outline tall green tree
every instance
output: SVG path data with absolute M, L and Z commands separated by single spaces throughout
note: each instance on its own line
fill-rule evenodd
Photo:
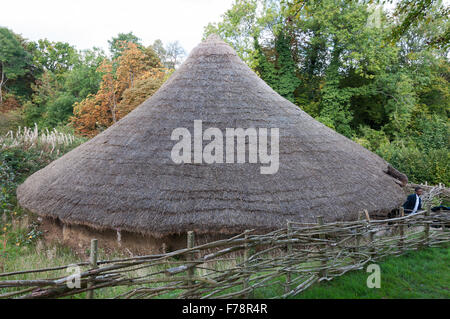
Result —
M 158 39 L 154 41 L 154 42 L 151 46 L 151 47 L 158 56 L 162 63 L 164 63 L 167 59 L 167 52 L 165 48 L 164 47 L 163 42 L 159 39 Z
M 297 68 L 293 59 L 289 36 L 287 36 L 283 30 L 276 36 L 275 47 L 272 49 L 263 50 L 260 45 L 257 37 L 254 38 L 254 69 L 266 83 L 281 95 L 292 102 L 295 102 L 294 93 L 300 83 L 296 73 Z
M 280 28 L 279 24 L 282 20 L 281 7 L 279 1 L 267 0 L 235 0 L 231 8 L 223 14 L 223 19 L 217 23 L 209 23 L 204 29 L 204 38 L 211 34 L 218 34 L 221 38 L 232 46 L 243 61 L 253 68 L 255 67 L 254 62 L 256 61 L 254 57 L 254 38 L 256 37 L 260 40 L 260 44 L 266 47 L 266 43 L 262 43 L 262 37 L 274 39 L 276 34 Z
M 112 59 L 117 59 L 123 52 L 123 51 L 127 49 L 127 43 L 129 42 L 137 44 L 140 47 L 142 47 L 141 39 L 139 38 L 131 32 L 127 33 L 120 33 L 115 37 L 114 37 L 110 40 L 108 40 L 109 46 L 110 51 L 112 55 Z
M 48 71 L 53 73 L 56 75 L 60 75 L 71 69 L 77 61 L 78 54 L 75 48 L 68 43 L 64 42 L 54 42 L 47 39 L 40 39 L 36 43 L 32 43 L 33 63 L 42 71 Z
M 102 50 L 95 48 L 77 53 L 71 69 L 63 73 L 58 74 L 46 69 L 33 87 L 33 91 L 32 100 L 27 102 L 24 109 L 25 118 L 27 125 L 33 125 L 37 122 L 40 126 L 47 127 L 54 127 L 58 125 L 67 123 L 69 117 L 73 115 L 73 107 L 74 103 L 79 102 L 86 98 L 89 94 L 95 94 L 98 90 L 103 75 L 96 71 L 106 56 Z
M 424 24 L 431 24 L 438 20 L 445 20 L 445 23 L 428 35 L 426 43 L 428 45 L 440 48 L 448 48 L 450 41 L 450 22 L 447 20 L 450 15 L 450 6 L 448 2 L 440 0 L 401 0 L 395 1 L 396 5 L 394 15 L 398 20 L 398 22 L 389 35 L 391 41 L 397 41 L 406 34 L 410 30 Z M 394 0 L 389 0 L 392 4 Z
M 0 104 L 3 100 L 3 91 L 8 81 L 16 79 L 21 76 L 25 75 L 28 71 L 27 67 L 31 61 L 31 57 L 21 44 L 17 36 L 13 32 L 6 28 L 0 26 Z
M 283 30 L 277 36 L 275 44 L 275 49 L 277 54 L 276 65 L 276 71 L 277 83 L 275 89 L 279 94 L 294 103 L 294 93 L 297 88 L 301 83 L 297 77 L 296 72 L 297 68 L 292 56 L 292 51 L 291 47 L 290 38 Z
M 267 56 L 268 54 L 264 52 L 262 47 L 260 46 L 258 38 L 255 35 L 254 40 L 254 49 L 255 47 L 254 57 L 255 61 L 253 65 L 255 70 L 264 81 L 270 86 L 275 89 L 277 85 L 277 76 L 274 64 L 270 62 Z

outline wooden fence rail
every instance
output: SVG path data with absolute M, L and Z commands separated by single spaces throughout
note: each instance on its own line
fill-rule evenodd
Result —
M 110 260 L 97 260 L 94 242 L 90 262 L 81 262 L 75 265 L 68 265 L 42 269 L 19 271 L 0 274 L 0 298 L 55 298 L 76 295 L 88 291 L 87 297 L 92 298 L 95 290 L 121 286 L 128 287 L 125 292 L 114 297 L 119 298 L 242 298 L 251 297 L 255 290 L 268 286 L 279 285 L 284 288 L 278 297 L 284 298 L 298 294 L 317 282 L 334 278 L 352 270 L 361 269 L 367 264 L 387 256 L 400 255 L 407 251 L 450 243 L 450 215 L 441 211 L 435 212 L 428 210 L 414 214 L 383 220 L 372 220 L 362 212 L 359 220 L 325 223 L 321 217 L 317 223 L 304 223 L 288 222 L 286 228 L 263 234 L 257 234 L 250 230 L 233 237 L 195 246 L 193 233 L 189 232 L 187 248 L 163 254 L 158 254 Z M 71 266 L 78 266 L 85 269 L 75 276 L 79 282 L 79 286 L 68 285 L 68 281 L 73 281 L 73 276 L 55 276 L 56 272 L 66 269 Z M 48 279 L 19 279 L 30 274 L 39 275 Z

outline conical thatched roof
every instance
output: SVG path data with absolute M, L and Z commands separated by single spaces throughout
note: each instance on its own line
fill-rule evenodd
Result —
M 97 228 L 114 228 L 159 236 L 193 230 L 206 233 L 225 232 L 233 233 L 252 228 L 267 230 L 285 226 L 287 220 L 308 222 L 316 220 L 316 216 L 323 215 L 326 220 L 348 220 L 356 217 L 359 210 L 367 209 L 371 212 L 386 212 L 401 204 L 404 195 L 395 178 L 388 174 L 388 163 L 359 145 L 323 125 L 275 92 L 241 61 L 233 49 L 216 36 L 212 36 L 195 48 L 185 62 L 155 94 L 127 116 L 100 134 L 29 177 L 17 190 L 19 204 L 40 215 L 57 218 L 65 223 L 86 225 Z M 188 128 L 192 133 L 194 120 L 203 120 L 203 128 L 216 127 L 225 132 L 225 128 L 279 128 L 279 171 L 275 174 L 260 174 L 261 164 L 174 164 L 170 155 L 175 142 L 170 139 L 173 129 L 180 127 Z

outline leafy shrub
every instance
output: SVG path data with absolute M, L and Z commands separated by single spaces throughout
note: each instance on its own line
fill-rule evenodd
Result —
M 3 153 L 0 153 L 0 215 L 3 216 L 3 214 L 10 211 L 14 205 L 12 203 L 14 197 L 12 193 L 16 186 L 16 176 L 12 168 L 8 164 L 2 157 Z
M 360 129 L 361 133 L 362 133 L 360 137 L 353 137 L 353 140 L 371 151 L 375 152 L 377 150 L 381 147 L 388 145 L 390 143 L 388 138 L 384 132 L 375 130 L 367 126 L 360 126 L 359 131 Z
M 66 123 L 69 117 L 73 115 L 73 105 L 76 101 L 75 97 L 69 93 L 63 92 L 58 95 L 55 99 L 48 102 L 46 106 L 46 112 L 44 118 L 40 122 L 41 126 L 46 127 L 54 127 L 61 123 Z
M 61 132 L 55 129 L 50 132 L 47 130 L 40 132 L 36 125 L 34 129 L 26 128 L 20 128 L 15 133 L 11 131 L 5 136 L 0 136 L 0 216 L 4 213 L 11 213 L 17 205 L 16 198 L 16 187 L 25 180 L 25 178 L 44 167 L 57 158 L 82 143 L 85 139 L 79 138 L 67 133 Z
M 410 182 L 421 183 L 427 182 L 433 184 L 443 183 L 446 185 L 450 185 L 450 153 L 447 148 L 441 149 L 430 149 L 426 151 L 422 151 L 415 147 L 400 145 L 397 143 L 391 143 L 393 144 L 386 145 L 377 150 L 376 152 L 393 166 L 408 176 Z
M 414 126 L 412 130 L 412 138 L 415 142 L 418 147 L 422 150 L 427 151 L 434 149 L 450 149 L 450 124 L 442 118 L 436 115 L 431 116 L 422 116 L 415 120 Z

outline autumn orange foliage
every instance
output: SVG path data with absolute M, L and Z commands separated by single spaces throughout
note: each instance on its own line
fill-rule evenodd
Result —
M 78 133 L 87 136 L 92 137 L 110 126 L 125 116 L 155 92 L 162 84 L 166 77 L 166 71 L 162 66 L 157 56 L 151 48 L 142 49 L 132 42 L 126 44 L 126 48 L 121 56 L 112 61 L 105 59 L 98 69 L 103 75 L 99 90 L 95 95 L 91 95 L 79 103 L 75 103 L 74 108 L 74 115 L 71 119 L 72 124 Z

